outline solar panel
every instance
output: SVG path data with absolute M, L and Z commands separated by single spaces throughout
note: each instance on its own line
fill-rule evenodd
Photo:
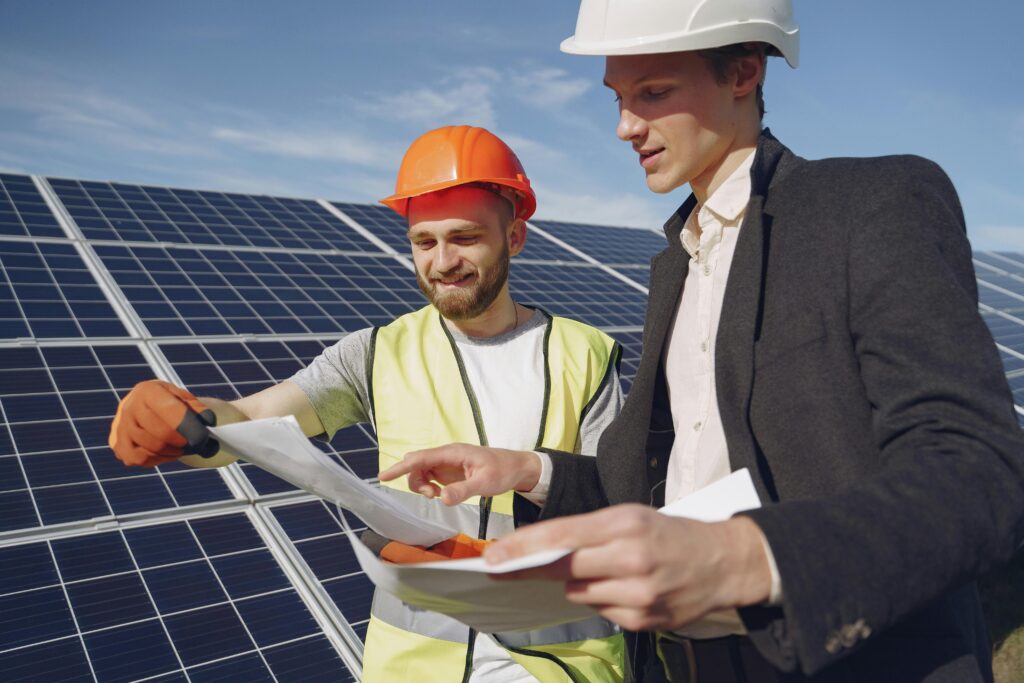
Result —
M 620 281 L 597 266 L 583 265 L 573 267 L 550 264 L 518 263 L 513 260 L 510 272 L 510 288 L 513 297 L 520 302 L 537 306 L 553 314 L 571 317 L 598 327 L 642 327 L 647 297 L 636 289 L 626 286 Z
M 313 678 L 355 680 L 245 514 L 230 514 L 24 544 L 0 549 L 0 664 L 6 681 L 71 680 L 132 680 L 183 673 L 191 680 L 309 680 Z
M 545 220 L 533 221 L 537 226 L 570 245 L 607 265 L 628 264 L 648 265 L 653 256 L 666 247 L 666 242 L 663 236 L 650 230 L 634 229 Z
M 187 506 L 232 498 L 221 476 L 213 470 L 197 470 L 173 463 L 155 469 L 127 468 L 113 458 L 107 445 L 107 435 L 119 398 L 137 382 L 155 375 L 136 345 L 114 345 L 110 346 L 46 346 L 42 348 L 0 348 L 0 404 L 3 413 L 0 428 L 0 532 Z
M 360 640 L 364 640 L 370 613 L 373 585 L 361 570 L 337 516 L 337 510 L 322 501 L 272 507 L 273 515 L 320 585 L 329 596 Z M 348 522 L 354 533 L 360 533 L 366 526 L 357 518 L 346 513 Z
M 285 252 L 99 245 L 95 250 L 149 331 L 154 337 L 244 334 L 333 334 L 386 323 L 395 317 L 423 306 L 423 299 L 409 270 L 391 256 L 368 256 L 301 252 Z
M 0 236 L 66 237 L 65 233 L 53 215 L 50 209 L 29 176 L 0 173 Z
M 8 339 L 25 338 L 125 337 L 127 332 L 107 298 L 72 243 L 0 240 L 0 337 Z
M 286 379 L 306 365 L 331 342 L 306 340 L 302 341 L 219 342 L 175 344 L 160 344 L 161 349 L 184 384 L 196 395 L 232 400 L 254 393 Z M 318 440 L 314 442 L 327 454 L 361 478 L 375 480 L 378 470 L 376 442 L 368 425 L 356 425 L 337 432 L 329 443 Z M 253 465 L 241 463 L 240 467 L 258 494 L 263 495 L 296 490 L 292 485 Z
M 314 200 L 175 189 L 50 178 L 49 182 L 86 238 L 93 240 L 112 240 L 299 249 L 336 249 L 345 251 L 380 252 L 376 246 L 331 214 Z

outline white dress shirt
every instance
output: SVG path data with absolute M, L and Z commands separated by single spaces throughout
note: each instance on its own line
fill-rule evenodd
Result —
M 681 233 L 681 241 L 690 257 L 689 268 L 664 353 L 665 371 L 675 434 L 665 485 L 665 504 L 671 503 L 727 476 L 731 471 L 727 445 L 718 406 L 715 378 L 715 343 L 727 281 L 741 225 L 751 193 L 750 172 L 754 157 L 754 150 L 711 195 L 703 205 L 696 206 L 686 221 Z M 708 638 L 747 633 L 735 609 L 715 613 L 677 632 L 690 638 Z M 781 603 L 781 580 L 770 548 L 762 535 L 772 577 L 770 604 Z M 550 480 L 550 461 L 546 454 L 539 453 L 542 465 L 542 477 L 533 493 L 547 492 Z

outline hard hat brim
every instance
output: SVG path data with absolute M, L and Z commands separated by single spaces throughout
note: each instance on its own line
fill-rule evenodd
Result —
M 653 36 L 613 40 L 579 41 L 574 34 L 560 43 L 560 51 L 571 54 L 598 56 L 609 56 L 665 53 L 711 49 L 730 44 L 750 42 L 761 42 L 770 44 L 778 50 L 793 69 L 799 66 L 799 27 L 787 33 L 770 24 L 759 22 L 750 22 L 740 26 L 730 26 L 727 35 L 715 27 L 696 32 L 684 31 Z

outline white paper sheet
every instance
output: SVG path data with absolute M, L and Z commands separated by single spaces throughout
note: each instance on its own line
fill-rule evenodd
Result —
M 564 583 L 552 581 L 497 581 L 492 575 L 544 566 L 568 555 L 570 550 L 549 550 L 493 566 L 478 558 L 409 565 L 395 565 L 382 561 L 351 532 L 344 517 L 342 521 L 361 567 L 378 588 L 391 592 L 409 604 L 450 615 L 484 633 L 531 630 L 586 618 L 595 614 L 590 608 L 571 603 L 564 598 Z M 242 458 L 311 493 L 352 511 L 377 533 L 408 544 L 428 546 L 456 535 L 456 530 L 420 518 L 386 493 L 356 477 L 325 455 L 304 436 L 296 420 L 291 416 L 238 423 L 209 429 L 226 448 Z M 708 522 L 726 520 L 738 511 L 760 507 L 749 473 L 745 468 L 659 511 L 665 514 Z M 725 612 L 709 616 L 707 627 L 712 628 L 731 617 Z
M 305 490 L 353 512 L 375 531 L 383 536 L 409 544 L 429 546 L 456 535 L 457 530 L 420 518 L 377 487 L 368 484 L 332 460 L 309 441 L 293 416 L 288 416 L 243 422 L 210 428 L 210 432 L 234 454 Z
M 489 565 L 480 558 L 412 565 L 395 565 L 381 561 L 352 534 L 348 534 L 361 566 L 376 586 L 394 594 L 405 602 L 422 608 L 444 613 L 483 632 L 532 630 L 593 616 L 592 609 L 565 600 L 563 583 L 552 581 L 497 581 L 488 575 L 547 565 L 567 555 L 568 550 L 554 550 L 533 554 L 503 564 Z M 726 520 L 737 512 L 758 507 L 760 503 L 748 471 L 743 469 L 661 510 L 665 514 L 708 522 Z M 693 632 L 710 632 L 733 628 L 738 621 L 735 610 L 714 613 L 693 626 Z

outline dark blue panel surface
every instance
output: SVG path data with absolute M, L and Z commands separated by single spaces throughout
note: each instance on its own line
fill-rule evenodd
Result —
M 0 240 L 0 338 L 34 337 L 39 338 L 126 337 L 127 332 L 73 245 L 69 243 L 35 243 Z
M 620 264 L 632 264 L 647 265 L 652 257 L 667 246 L 663 234 L 644 229 L 634 229 L 555 221 L 538 220 L 533 221 L 537 226 L 595 259 L 607 265 Z
M 75 180 L 49 179 L 51 185 L 87 239 L 137 241 L 298 249 L 331 249 L 377 252 L 376 247 L 313 200 L 140 186 L 115 183 L 80 182 Z
M 170 250 L 157 247 L 99 246 L 97 252 L 153 336 L 249 334 L 335 334 L 390 322 L 394 317 L 419 308 L 425 303 L 411 272 L 391 257 L 354 256 L 327 254 L 197 250 L 188 248 Z
M 279 683 L 303 683 L 311 681 L 336 682 L 344 683 L 356 680 L 348 670 L 326 638 L 317 637 L 269 648 L 263 653 Z
M 302 557 L 348 621 L 357 631 L 362 632 L 361 626 L 368 620 L 374 586 L 360 569 L 342 526 L 337 519 L 337 510 L 321 502 L 314 502 L 274 507 L 271 511 Z M 349 522 L 355 532 L 361 532 L 366 526 L 348 515 Z
M 599 327 L 642 327 L 646 308 L 646 294 L 626 285 L 597 266 L 564 266 L 522 263 L 517 264 L 513 261 L 510 274 L 511 291 L 513 298 L 522 303 L 537 306 L 552 314 L 566 316 Z
M 639 365 L 642 348 L 642 331 L 634 332 L 617 332 L 611 335 L 622 345 L 622 352 L 620 370 L 620 378 L 624 394 L 629 392 Z
M 42 237 L 58 237 L 62 238 L 66 236 L 53 214 L 29 176 L 0 173 L 0 235 L 8 235 Z
M 136 345 L 97 346 L 86 345 L 69 347 L 15 348 L 0 349 L 0 509 L 0 529 L 14 529 L 184 506 L 232 497 L 217 470 L 193 470 L 178 464 L 155 469 L 127 468 L 115 459 L 107 444 L 111 421 L 120 397 L 137 382 L 154 374 Z

